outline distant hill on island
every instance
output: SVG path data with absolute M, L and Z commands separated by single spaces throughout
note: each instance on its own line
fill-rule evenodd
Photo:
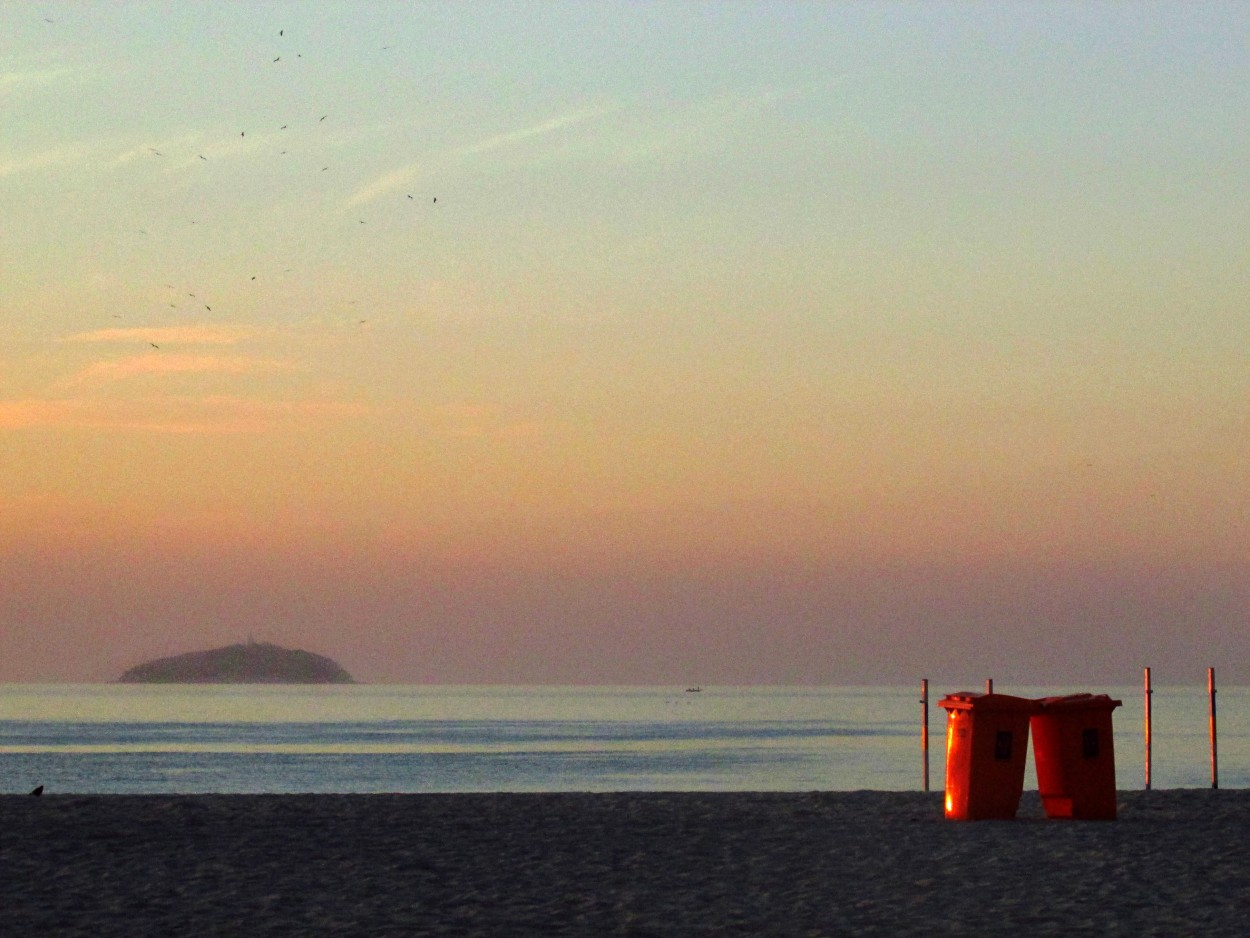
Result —
M 118 679 L 118 683 L 177 683 L 194 684 L 227 683 L 285 684 L 351 684 L 355 682 L 348 672 L 329 658 L 301 650 L 284 648 L 270 643 L 249 642 L 201 652 L 193 652 L 151 661 L 130 668 Z

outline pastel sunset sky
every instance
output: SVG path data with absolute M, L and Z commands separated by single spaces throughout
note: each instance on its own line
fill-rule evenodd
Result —
M 782 684 L 911 682 L 1132 684 L 1149 664 L 1161 681 L 1198 681 L 1215 664 L 1230 684 L 1250 681 L 1250 5 L 1242 3 L 58 3 L 0 2 L 0 681 L 106 681 L 143 659 L 256 638 L 331 655 L 362 681 L 399 683 Z

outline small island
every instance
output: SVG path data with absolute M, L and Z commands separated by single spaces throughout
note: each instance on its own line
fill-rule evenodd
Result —
M 193 652 L 146 662 L 129 669 L 118 679 L 118 683 L 197 684 L 351 684 L 356 683 L 346 670 L 329 658 L 298 649 L 286 649 L 270 643 L 250 641 L 213 650 Z

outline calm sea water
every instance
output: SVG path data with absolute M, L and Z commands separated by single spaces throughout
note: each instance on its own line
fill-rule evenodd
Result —
M 0 685 L 0 792 L 23 792 L 42 782 L 49 792 L 102 793 L 484 792 L 489 791 L 699 791 L 920 790 L 923 784 L 918 687 L 704 688 L 701 692 L 645 687 Z M 1206 687 L 1155 689 L 1153 704 L 1153 786 L 1159 788 L 1210 786 Z M 1028 697 L 1083 690 L 1111 693 L 1126 704 L 1114 713 L 1119 788 L 1143 787 L 1142 701 L 1140 688 L 997 688 Z M 1219 690 L 1219 763 L 1221 788 L 1250 787 L 1250 687 Z M 942 788 L 944 721 L 937 690 L 931 696 L 931 787 Z M 1037 786 L 1030 766 L 1025 788 Z

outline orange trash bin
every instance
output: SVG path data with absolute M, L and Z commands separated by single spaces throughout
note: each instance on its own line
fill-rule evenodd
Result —
M 1122 703 L 1107 696 L 1084 693 L 1043 699 L 1039 701 L 1040 707 L 1031 719 L 1039 791 L 1047 817 L 1098 820 L 1110 820 L 1116 818 L 1116 784 L 1111 712 Z
M 1014 818 L 1021 798 L 1031 716 L 1039 709 L 1036 701 L 1004 694 L 967 692 L 957 692 L 944 697 L 938 705 L 947 710 L 945 817 L 956 820 L 1006 819 Z

